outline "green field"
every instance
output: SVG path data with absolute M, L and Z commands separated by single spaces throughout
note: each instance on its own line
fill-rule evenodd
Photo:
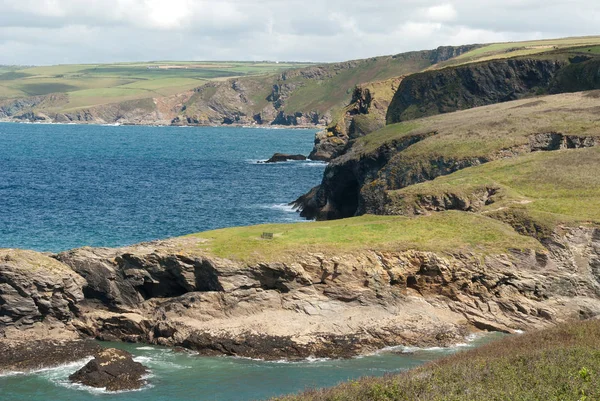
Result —
M 244 62 L 150 62 L 146 63 L 136 63 L 64 65 L 31 67 L 0 66 L 0 100 L 58 93 L 67 93 L 69 101 L 66 106 L 60 105 L 64 109 L 74 109 L 127 100 L 158 96 L 169 96 L 195 88 L 210 80 L 219 80 L 234 77 L 270 74 L 288 69 L 307 66 L 307 64 L 296 63 Z
M 372 249 L 380 251 L 402 251 L 412 249 L 443 252 L 471 251 L 475 249 L 482 253 L 501 253 L 511 249 L 542 249 L 540 244 L 530 238 L 519 235 L 507 225 L 487 217 L 451 211 L 430 216 L 411 218 L 399 216 L 378 216 L 368 215 L 348 219 L 319 222 L 288 224 L 275 224 L 230 228 L 194 234 L 187 238 L 205 240 L 196 246 L 217 256 L 249 262 L 254 261 L 276 260 L 280 261 L 290 256 L 311 252 L 354 252 Z M 262 239 L 261 235 L 265 232 L 273 234 L 273 239 Z
M 486 45 L 463 54 L 453 59 L 441 64 L 441 66 L 455 65 L 489 60 L 501 58 L 507 58 L 531 55 L 555 51 L 570 48 L 600 45 L 600 36 L 590 36 L 588 37 L 580 37 L 519 42 L 513 42 L 497 43 Z

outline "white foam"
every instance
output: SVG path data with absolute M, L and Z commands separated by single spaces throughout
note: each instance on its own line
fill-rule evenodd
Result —
M 157 349 L 156 348 L 149 346 L 143 346 L 141 347 L 136 347 L 137 350 L 153 351 Z
M 322 168 L 326 166 L 327 166 L 328 163 L 324 162 L 314 161 L 309 161 L 307 162 L 303 162 L 299 165 L 302 167 L 317 167 Z
M 143 356 L 137 356 L 132 359 L 136 362 L 142 363 L 144 365 L 178 370 L 191 368 L 189 366 L 185 366 L 177 364 L 173 362 L 153 357 Z
M 267 205 L 267 208 L 271 209 L 278 210 L 290 213 L 296 213 L 296 209 L 294 206 L 284 203 L 279 204 Z
M 89 357 L 87 358 L 65 364 L 49 367 L 26 371 L 11 371 L 4 373 L 0 374 L 0 377 L 12 376 L 23 375 L 32 375 L 56 372 L 64 375 L 64 372 L 69 372 L 66 374 L 70 374 L 80 369 L 93 359 L 93 357 Z

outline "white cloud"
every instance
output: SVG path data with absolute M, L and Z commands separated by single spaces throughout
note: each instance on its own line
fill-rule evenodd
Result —
M 455 20 L 457 18 L 458 14 L 456 10 L 452 4 L 444 4 L 430 7 L 424 10 L 424 14 L 426 18 L 432 21 L 446 22 Z
M 165 59 L 255 59 L 333 61 L 367 57 L 436 47 L 440 45 L 598 34 L 597 21 L 600 14 L 600 4 L 595 0 L 382 0 L 366 2 L 362 0 L 30 0 L 0 0 L 0 64 L 45 64 L 71 62 L 102 62 Z

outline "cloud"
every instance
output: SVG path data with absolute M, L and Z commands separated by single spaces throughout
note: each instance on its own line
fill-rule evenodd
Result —
M 362 0 L 69 0 L 0 0 L 0 64 L 37 64 L 111 62 L 165 59 L 180 60 L 224 59 L 259 60 L 337 61 L 432 48 L 442 45 L 530 39 L 598 34 L 597 22 L 600 17 L 600 4 L 595 0 L 486 0 L 381 0 L 366 2 Z
M 452 21 L 456 19 L 458 14 L 455 8 L 452 4 L 444 4 L 430 7 L 424 10 L 424 14 L 426 18 L 432 21 L 439 21 L 441 22 Z

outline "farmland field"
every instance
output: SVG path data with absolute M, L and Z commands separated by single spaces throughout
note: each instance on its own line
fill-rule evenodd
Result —
M 309 65 L 300 63 L 248 62 L 170 62 L 64 65 L 27 67 L 0 66 L 0 100 L 58 93 L 66 93 L 68 97 L 68 108 L 93 106 L 126 99 L 137 99 L 158 96 L 168 96 L 198 87 L 209 80 L 219 80 L 233 77 L 269 74 L 291 68 L 297 68 Z

